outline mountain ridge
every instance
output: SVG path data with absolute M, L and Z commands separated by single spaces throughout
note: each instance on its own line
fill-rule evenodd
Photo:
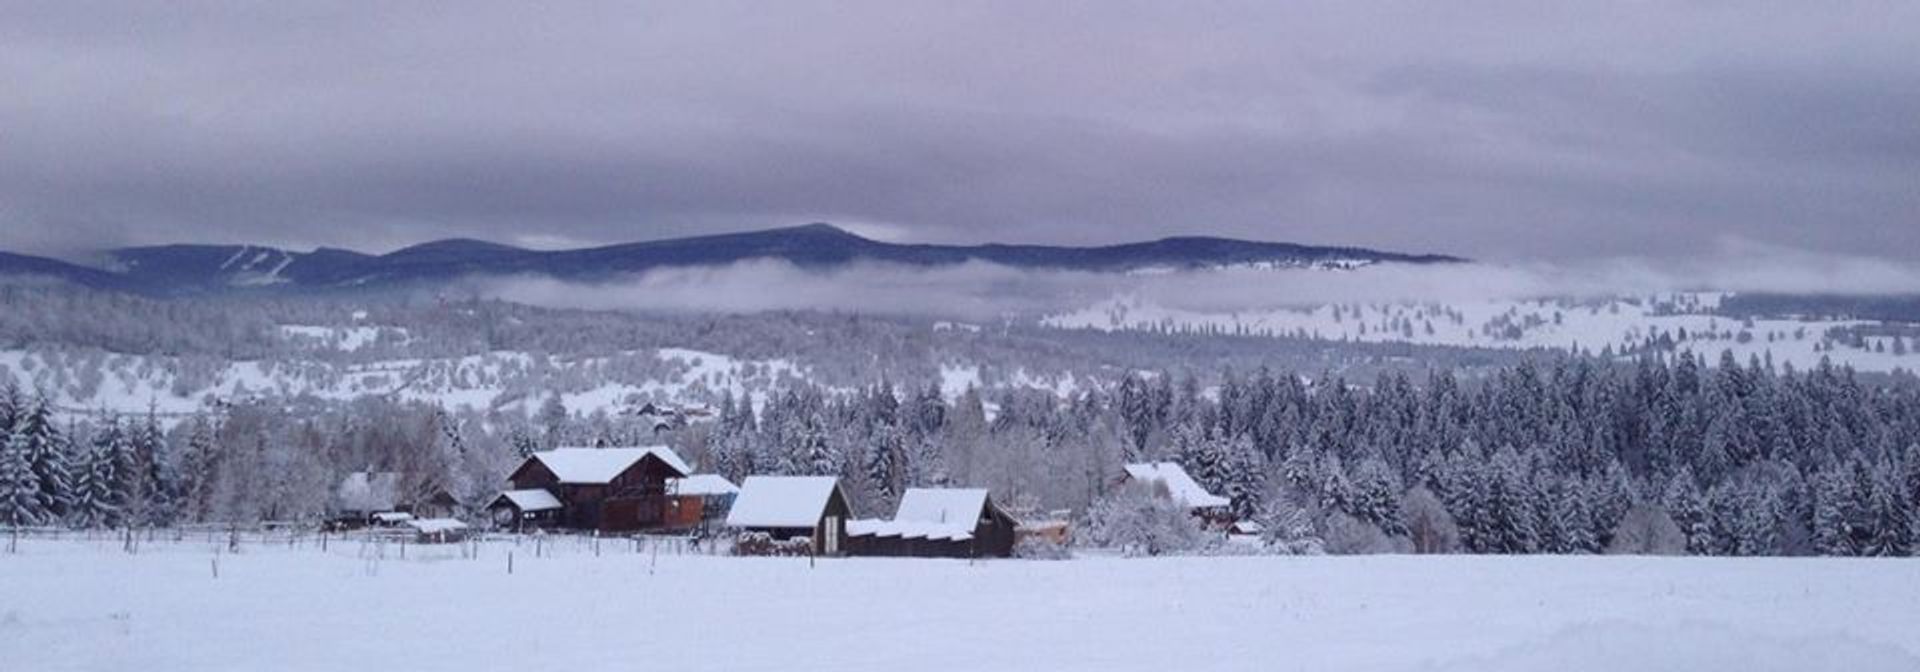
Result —
M 1235 266 L 1343 268 L 1383 263 L 1461 263 L 1467 260 L 1440 254 L 1411 254 L 1345 246 L 1321 246 L 1204 236 L 1177 236 L 1144 241 L 1085 247 L 1002 243 L 963 245 L 878 242 L 824 222 L 796 226 L 555 250 L 537 250 L 470 238 L 452 238 L 425 242 L 378 255 L 331 247 L 302 252 L 255 245 L 172 244 L 111 249 L 103 253 L 103 268 L 16 253 L 0 256 L 0 275 L 29 275 L 51 277 L 90 287 L 159 295 L 204 295 L 243 291 L 266 292 L 332 291 L 392 288 L 489 275 L 542 275 L 564 280 L 594 281 L 663 268 L 720 265 L 759 259 L 781 260 L 806 268 L 832 268 L 862 261 L 931 267 L 981 261 L 1025 269 L 1115 273 L 1202 269 Z

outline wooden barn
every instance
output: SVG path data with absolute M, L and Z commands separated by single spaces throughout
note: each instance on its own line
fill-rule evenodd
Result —
M 1125 464 L 1122 482 L 1137 482 L 1163 485 L 1173 500 L 1183 505 L 1196 517 L 1214 528 L 1224 528 L 1235 522 L 1231 509 L 1231 500 L 1208 491 L 1188 474 L 1179 464 L 1171 462 Z
M 562 448 L 533 454 L 509 476 L 514 490 L 547 490 L 561 505 L 557 526 L 571 529 L 615 532 L 657 529 L 667 526 L 670 503 L 666 488 L 667 480 L 688 476 L 692 469 L 668 447 L 657 446 L 636 448 Z
M 563 504 L 546 489 L 528 489 L 524 490 L 512 490 L 504 492 L 488 505 L 487 509 L 495 527 L 499 529 L 515 531 L 550 528 L 560 525 Z
M 829 476 L 749 476 L 740 486 L 740 491 L 726 519 L 727 527 L 745 533 L 765 533 L 777 540 L 810 538 L 816 555 L 839 555 L 845 553 L 846 521 L 851 517 L 848 501 L 836 478 Z
M 1011 556 L 1016 537 L 1017 521 L 994 503 L 986 489 L 948 489 L 914 488 L 904 492 L 894 518 L 890 520 L 857 520 L 848 524 L 849 552 L 856 555 L 966 558 Z

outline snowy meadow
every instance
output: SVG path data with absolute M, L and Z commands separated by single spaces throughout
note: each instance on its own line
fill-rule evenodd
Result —
M 0 555 L 0 670 L 472 670 L 477 669 L 836 670 L 1920 670 L 1920 561 L 1886 559 L 1424 556 L 1131 558 L 1084 556 L 1067 561 L 735 558 L 616 539 L 544 541 L 498 539 L 469 545 L 387 547 L 336 539 L 323 552 L 315 542 L 243 542 L 234 554 L 224 538 L 148 542 L 129 555 L 120 539 L 21 539 L 16 553 Z

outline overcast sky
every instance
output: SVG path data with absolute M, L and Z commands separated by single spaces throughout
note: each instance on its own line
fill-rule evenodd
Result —
M 373 252 L 452 235 L 552 247 L 829 221 L 878 237 L 915 241 L 1097 243 L 1195 233 L 1450 253 L 1493 259 L 1545 259 L 1703 252 L 1734 242 L 1920 259 L 1920 2 L 1876 2 L 1359 2 L 1153 3 L 1091 2 L 837 3 L 342 3 L 0 2 L 0 248 L 61 252 L 131 243 L 190 241 L 344 246 Z

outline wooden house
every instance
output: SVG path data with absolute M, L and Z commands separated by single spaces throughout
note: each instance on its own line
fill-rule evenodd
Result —
M 914 488 L 904 492 L 894 518 L 890 520 L 855 520 L 848 525 L 849 552 L 858 555 L 967 558 L 1011 556 L 1016 537 L 1017 521 L 994 503 L 987 490 Z
M 740 491 L 726 519 L 727 527 L 743 533 L 764 533 L 779 541 L 801 538 L 810 538 L 813 553 L 819 555 L 837 555 L 845 553 L 846 522 L 851 517 L 848 501 L 836 478 L 829 476 L 749 476 L 740 486 Z
M 665 527 L 670 501 L 666 489 L 667 480 L 688 476 L 692 469 L 668 447 L 657 446 L 637 448 L 562 448 L 532 454 L 508 477 L 515 490 L 547 490 L 561 505 L 557 526 L 572 529 L 614 532 L 654 529 Z

